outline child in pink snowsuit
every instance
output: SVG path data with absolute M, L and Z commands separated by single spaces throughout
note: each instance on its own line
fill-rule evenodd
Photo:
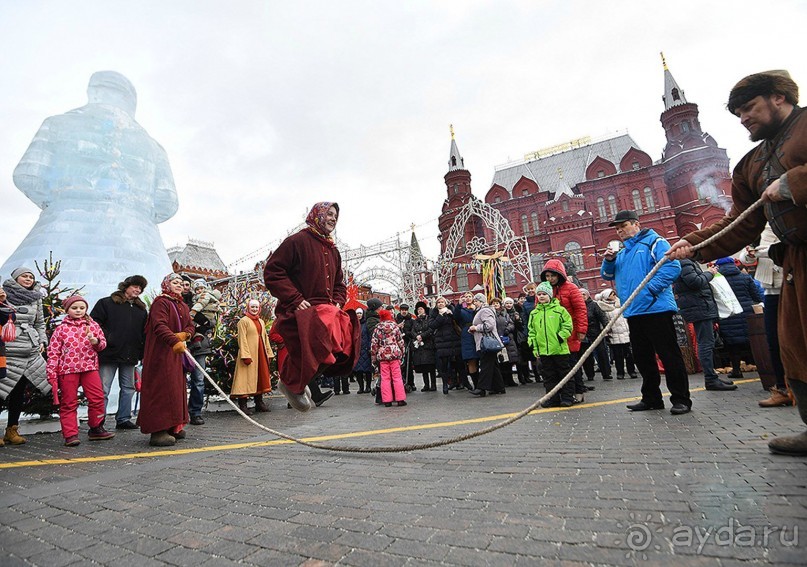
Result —
M 89 440 L 103 440 L 110 439 L 116 435 L 103 427 L 105 414 L 104 391 L 98 370 L 99 364 L 97 353 L 106 347 L 106 340 L 101 328 L 87 313 L 87 302 L 82 296 L 74 295 L 64 300 L 62 306 L 68 314 L 52 335 L 48 349 L 47 378 L 52 387 L 54 405 L 58 405 L 62 431 L 66 446 L 76 446 L 80 444 L 77 414 L 78 402 L 78 389 L 80 385 L 89 404 Z
M 404 354 L 404 340 L 401 332 L 394 320 L 391 312 L 386 310 L 378 310 L 380 321 L 375 328 L 372 335 L 370 351 L 372 362 L 379 366 L 381 377 L 381 398 L 386 407 L 391 407 L 393 399 L 397 401 L 398 406 L 406 406 L 406 394 L 402 378 L 401 367 L 401 360 Z

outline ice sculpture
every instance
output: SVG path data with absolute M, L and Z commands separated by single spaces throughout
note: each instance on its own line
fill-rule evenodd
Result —
M 24 265 L 32 267 L 35 260 L 42 262 L 52 250 L 54 259 L 62 260 L 61 278 L 62 284 L 81 288 L 92 306 L 96 300 L 115 291 L 117 284 L 129 275 L 142 274 L 148 279 L 150 288 L 158 285 L 163 276 L 172 270 L 157 225 L 174 216 L 178 207 L 177 196 L 169 163 L 164 149 L 135 121 L 136 93 L 132 84 L 120 73 L 100 70 L 91 76 L 88 88 L 88 105 L 45 120 L 13 173 L 14 184 L 42 210 L 38 221 L 16 250 L 0 269 L 0 275 L 4 280 L 16 266 Z

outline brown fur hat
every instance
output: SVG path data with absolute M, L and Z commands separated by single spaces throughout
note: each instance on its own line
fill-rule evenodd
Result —
M 798 104 L 798 86 L 792 79 L 786 70 L 771 70 L 750 75 L 742 79 L 732 88 L 727 105 L 728 111 L 735 115 L 736 110 L 757 96 L 768 96 L 776 94 L 784 95 L 786 101 L 794 106 Z

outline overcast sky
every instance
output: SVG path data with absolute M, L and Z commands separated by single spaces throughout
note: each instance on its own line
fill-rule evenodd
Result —
M 807 3 L 800 1 L 542 1 L 276 2 L 253 0 L 64 1 L 2 0 L 0 7 L 0 188 L 3 215 L 0 261 L 9 256 L 34 224 L 40 211 L 13 186 L 12 173 L 44 118 L 85 105 L 87 80 L 95 70 L 115 70 L 126 76 L 138 91 L 137 121 L 167 150 L 179 197 L 180 211 L 160 228 L 166 246 L 184 244 L 189 236 L 214 242 L 226 264 L 278 240 L 301 221 L 312 203 L 322 200 L 338 201 L 342 207 L 337 236 L 351 245 L 369 244 L 401 234 L 406 241 L 413 222 L 425 253 L 435 258 L 439 251 L 436 221 L 446 194 L 443 176 L 447 170 L 451 122 L 478 198 L 488 191 L 496 166 L 540 148 L 588 135 L 596 138 L 625 129 L 654 160 L 659 160 L 665 139 L 659 121 L 664 86 L 660 50 L 689 102 L 699 104 L 701 124 L 728 152 L 733 165 L 751 146 L 744 129 L 724 108 L 730 86 L 747 73 L 783 67 L 807 89 L 807 67 L 803 42 Z

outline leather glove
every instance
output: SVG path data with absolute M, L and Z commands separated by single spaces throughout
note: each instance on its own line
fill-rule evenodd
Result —
M 251 358 L 243 358 L 242 360 L 244 364 L 248 366 L 249 365 L 253 362 Z
M 189 333 L 183 332 L 179 332 L 174 335 L 181 341 L 187 341 L 190 337 Z
M 178 354 L 182 354 L 186 350 L 186 346 L 184 342 L 180 341 L 173 345 L 172 349 L 174 353 Z

